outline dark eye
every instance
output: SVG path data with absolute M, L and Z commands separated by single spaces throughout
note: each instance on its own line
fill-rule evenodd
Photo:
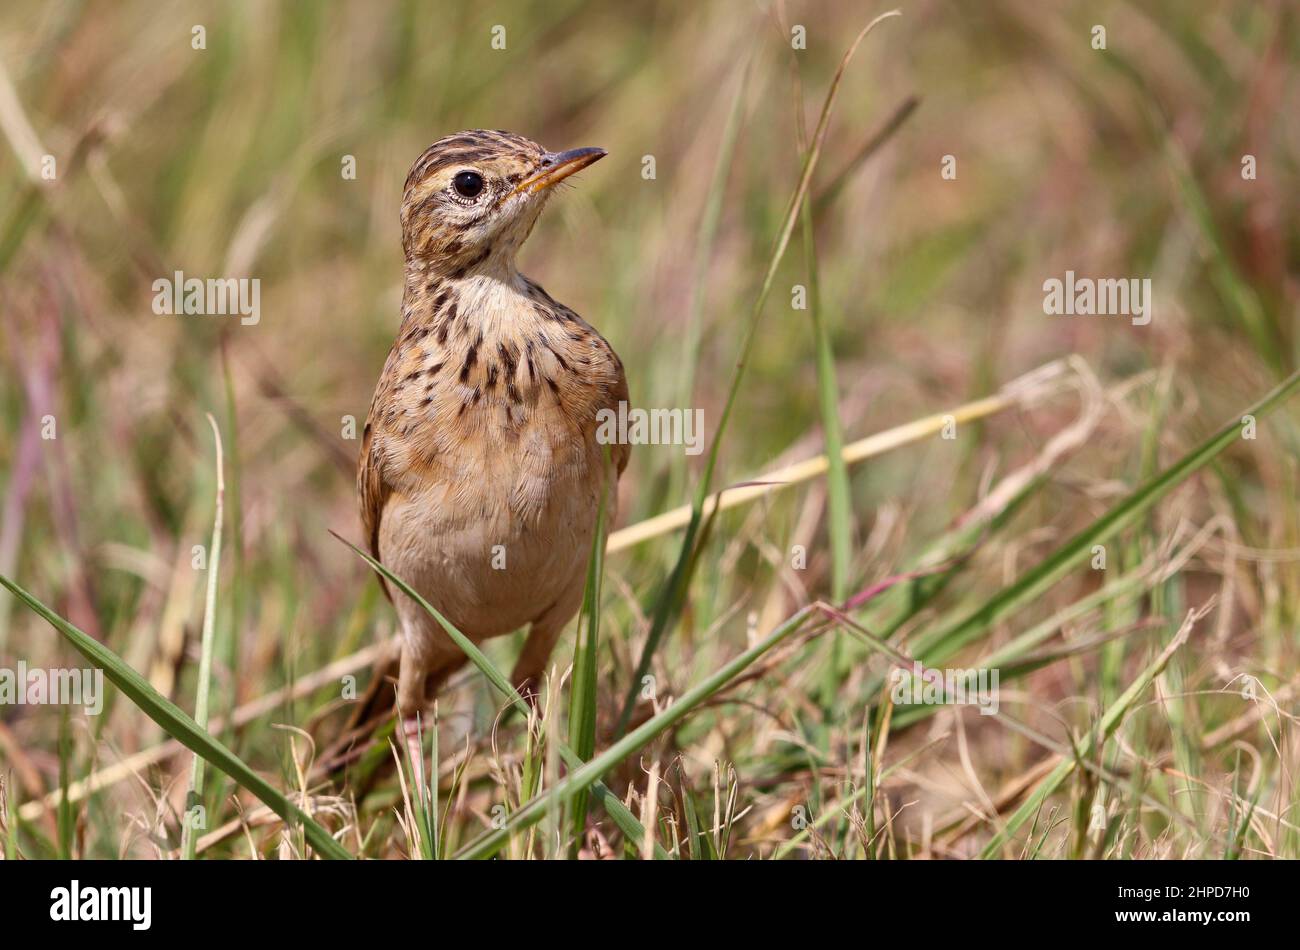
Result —
M 484 182 L 482 176 L 475 172 L 469 171 L 463 171 L 455 175 L 452 183 L 456 192 L 464 198 L 474 198 L 483 190 Z

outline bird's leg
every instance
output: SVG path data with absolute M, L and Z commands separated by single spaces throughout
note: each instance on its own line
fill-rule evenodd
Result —
M 398 680 L 397 695 L 398 710 L 403 718 L 415 716 L 424 709 L 426 701 L 425 687 L 431 660 L 427 646 L 422 638 L 408 635 L 403 641 Z
M 535 708 L 538 702 L 541 677 L 556 643 L 564 627 L 563 623 L 548 617 L 542 617 L 532 623 L 523 648 L 513 670 L 511 680 L 517 691 Z
M 422 788 L 423 776 L 423 762 L 420 741 L 421 733 L 436 727 L 428 716 L 423 715 L 437 692 L 450 676 L 467 662 L 467 657 L 454 644 L 418 635 L 404 638 L 398 681 L 397 695 L 400 735 L 405 739 L 412 763 L 418 763 L 417 781 Z

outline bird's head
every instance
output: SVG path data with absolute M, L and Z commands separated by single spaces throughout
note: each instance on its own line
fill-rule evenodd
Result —
M 554 185 L 606 155 L 600 148 L 581 148 L 555 153 L 524 137 L 505 131 L 471 130 L 447 136 L 430 145 L 411 168 L 406 181 L 400 214 L 406 258 L 443 273 L 462 274 L 485 267 L 509 265 L 529 234 Z

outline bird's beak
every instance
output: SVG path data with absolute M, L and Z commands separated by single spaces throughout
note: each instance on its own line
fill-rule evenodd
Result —
M 517 186 L 513 193 L 534 193 L 548 188 L 604 157 L 607 153 L 604 149 L 592 147 L 574 149 L 558 153 L 546 153 L 537 172 Z

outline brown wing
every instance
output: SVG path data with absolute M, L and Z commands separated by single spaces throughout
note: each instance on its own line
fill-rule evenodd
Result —
M 621 360 L 609 342 L 569 309 L 569 314 L 589 331 L 594 340 L 593 346 L 595 359 L 588 364 L 599 380 L 596 387 L 596 407 L 609 410 L 617 413 L 620 402 L 630 404 L 629 390 L 624 367 Z M 616 478 L 620 477 L 626 468 L 630 457 L 630 445 L 616 441 L 610 445 L 612 459 L 616 467 Z
M 613 408 L 616 412 L 619 401 L 630 404 L 629 389 L 624 371 L 621 363 L 615 355 L 615 363 L 617 375 L 613 389 Z M 612 447 L 612 454 L 616 467 L 616 477 L 620 477 L 626 468 L 630 457 L 630 445 L 616 442 Z
M 385 477 L 383 455 L 378 449 L 371 421 L 367 420 L 364 428 L 361 449 L 358 461 L 357 484 L 361 518 L 364 536 L 372 557 L 379 561 L 379 533 L 384 507 L 392 491 L 391 486 Z M 384 579 L 380 576 L 381 587 L 391 601 L 391 594 Z

